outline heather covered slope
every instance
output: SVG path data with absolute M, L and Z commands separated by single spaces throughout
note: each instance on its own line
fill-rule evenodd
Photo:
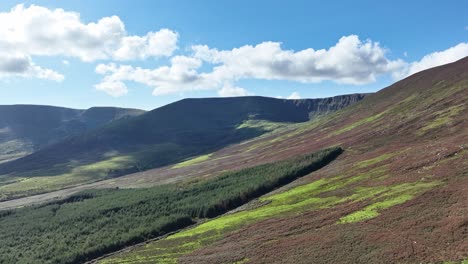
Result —
M 72 109 L 52 106 L 28 105 L 0 105 L 0 163 L 27 155 L 48 145 L 59 141 L 69 136 L 76 135 L 118 119 L 139 115 L 145 111 L 134 109 L 130 109 L 110 107 L 95 107 L 85 110 Z
M 344 110 L 283 133 L 267 136 L 225 149 L 213 154 L 207 160 L 186 166 L 186 171 L 230 169 L 261 162 L 279 160 L 297 154 L 337 145 L 344 147 L 345 151 L 334 163 L 262 198 L 255 204 L 166 238 L 102 260 L 111 263 L 242 263 L 439 263 L 447 261 L 462 261 L 468 259 L 468 120 L 468 57 L 454 63 L 420 72 L 385 89 Z
M 219 149 L 225 146 L 258 136 L 269 131 L 286 126 L 287 124 L 304 122 L 340 109 L 361 100 L 366 95 L 354 94 L 321 99 L 291 100 L 257 97 L 186 99 L 162 107 L 132 118 L 120 119 L 74 137 L 69 137 L 55 144 L 46 147 L 28 156 L 0 165 L 0 201 L 39 193 L 43 193 L 88 182 L 94 182 L 105 179 L 113 178 L 177 162 L 192 156 Z M 82 115 L 87 116 L 89 110 Z M 95 118 L 95 124 L 100 120 Z

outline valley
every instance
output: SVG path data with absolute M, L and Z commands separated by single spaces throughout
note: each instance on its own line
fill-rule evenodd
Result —
M 88 131 L 76 136 L 71 136 L 59 142 L 49 145 L 31 154 L 11 162 L 0 164 L 0 201 L 9 200 L 59 190 L 64 188 L 83 189 L 81 185 L 95 182 L 90 187 L 95 186 L 120 187 L 145 186 L 159 182 L 161 178 L 147 177 L 145 171 L 155 167 L 161 167 L 182 161 L 193 156 L 212 152 L 227 146 L 277 130 L 285 129 L 292 124 L 299 124 L 340 109 L 357 102 L 366 96 L 357 94 L 321 99 L 287 100 L 257 97 L 214 99 L 186 99 L 146 113 L 133 118 L 125 118 Z M 141 176 L 120 179 L 120 175 L 136 174 Z M 186 109 L 198 109 L 188 114 Z M 55 194 L 45 194 L 47 198 Z M 166 177 L 163 169 L 162 177 Z M 31 200 L 27 198 L 21 201 Z

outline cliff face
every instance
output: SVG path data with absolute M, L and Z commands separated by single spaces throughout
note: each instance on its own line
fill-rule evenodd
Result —
M 361 100 L 369 94 L 350 94 L 348 95 L 344 95 L 326 98 L 312 99 L 306 99 L 294 100 L 296 105 L 301 108 L 304 108 L 309 114 L 309 118 L 313 118 L 317 116 L 330 113 L 341 109 L 351 105 Z

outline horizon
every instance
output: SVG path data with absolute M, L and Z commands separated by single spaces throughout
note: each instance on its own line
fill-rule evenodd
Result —
M 296 99 L 272 97 L 260 95 L 233 96 L 227 97 L 213 96 L 215 97 L 190 97 L 182 98 L 178 100 L 150 109 L 146 109 L 127 107 L 114 106 L 108 105 L 104 105 L 92 106 L 88 108 L 75 108 L 59 105 L 32 104 L 24 104 L 20 103 L 16 104 L 0 104 L 0 106 L 40 106 L 49 107 L 64 108 L 76 110 L 88 110 L 92 108 L 114 108 L 129 109 L 142 110 L 148 112 L 168 105 L 179 102 L 183 100 L 210 99 L 218 99 L 241 98 L 249 98 L 256 97 L 273 99 L 282 100 L 311 100 L 318 99 L 316 100 L 323 99 L 343 96 L 354 95 L 370 95 L 375 93 L 358 93 L 342 94 L 331 96 L 315 98 L 300 98 Z
M 288 99 L 323 98 L 356 93 L 374 93 L 416 72 L 455 61 L 468 56 L 468 24 L 462 13 L 468 4 L 460 1 L 420 6 L 417 2 L 407 3 L 402 2 L 376 5 L 369 1 L 346 3 L 310 3 L 306 1 L 294 1 L 285 6 L 280 2 L 259 1 L 252 4 L 247 1 L 220 4 L 214 1 L 205 2 L 203 6 L 187 1 L 156 2 L 144 1 L 134 4 L 118 1 L 102 1 L 98 3 L 66 1 L 3 1 L 0 5 L 0 34 L 4 39 L 0 44 L 0 93 L 0 104 L 49 105 L 86 110 L 91 107 L 118 107 L 151 110 L 187 98 L 226 97 L 250 95 Z M 434 21 L 432 15 L 436 11 L 443 19 Z

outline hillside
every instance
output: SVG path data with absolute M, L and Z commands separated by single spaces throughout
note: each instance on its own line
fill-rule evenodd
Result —
M 139 115 L 144 112 L 140 110 L 109 107 L 95 107 L 85 110 L 72 109 L 59 107 L 32 105 L 0 105 L 0 163 L 27 155 L 46 146 L 59 141 L 67 137 L 80 134 L 86 131 L 103 125 L 117 119 Z
M 100 260 L 104 263 L 367 263 L 457 263 L 468 260 L 468 217 L 468 119 L 468 57 L 459 61 L 420 72 L 392 85 L 346 109 L 281 133 L 276 133 L 217 151 L 204 160 L 187 164 L 182 168 L 167 168 L 151 171 L 155 176 L 191 172 L 191 178 L 212 177 L 216 171 L 236 169 L 279 160 L 299 154 L 337 145 L 344 148 L 344 153 L 328 166 L 263 197 L 244 208 L 167 237 Z M 146 179 L 143 174 L 132 175 L 134 181 Z
M 285 126 L 290 123 L 300 123 L 335 111 L 361 100 L 365 95 L 355 94 L 322 99 L 289 100 L 260 97 L 185 99 L 156 109 L 132 118 L 120 119 L 74 137 L 70 137 L 41 149 L 31 155 L 0 165 L 0 181 L 6 182 L 0 188 L 0 199 L 8 199 L 62 188 L 81 183 L 111 178 L 177 162 L 189 157 L 218 149 L 234 143 L 242 141 Z M 100 116 L 88 109 L 81 117 L 94 116 L 86 120 L 88 124 L 95 124 L 109 116 Z M 53 131 L 62 131 L 69 126 L 62 126 Z

